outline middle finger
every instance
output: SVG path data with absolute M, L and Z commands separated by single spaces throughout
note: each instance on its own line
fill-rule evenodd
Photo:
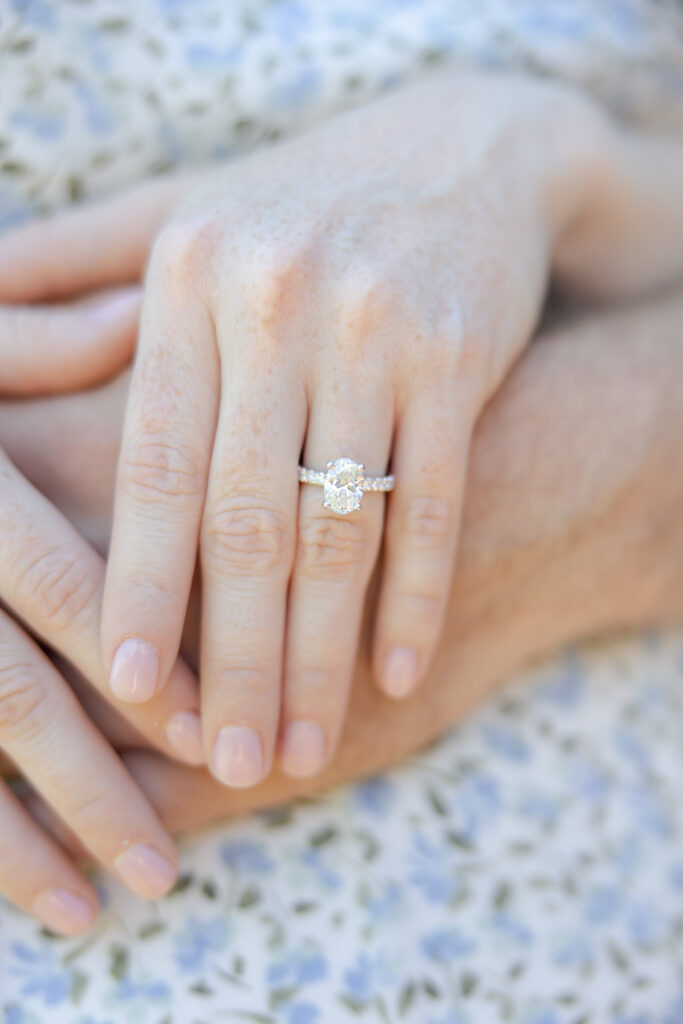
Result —
M 272 759 L 279 713 L 282 657 L 287 588 L 294 550 L 298 482 L 296 468 L 302 441 L 306 409 L 302 385 L 292 375 L 277 374 L 277 385 L 269 385 L 260 369 L 245 366 L 244 370 L 226 371 L 200 541 L 203 589 L 201 640 L 202 717 L 207 758 L 214 775 L 224 784 L 238 787 L 256 784 L 268 771 Z

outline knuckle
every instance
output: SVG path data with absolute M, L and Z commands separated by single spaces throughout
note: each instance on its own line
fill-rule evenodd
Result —
M 369 549 L 368 526 L 362 518 L 350 519 L 319 517 L 304 520 L 300 525 L 298 541 L 298 562 L 300 570 L 306 575 L 312 577 L 328 577 L 338 574 L 347 575 L 349 570 L 354 569 L 358 570 L 363 565 Z
M 397 598 L 397 603 L 406 626 L 406 632 L 413 636 L 417 633 L 421 634 L 424 640 L 424 635 L 431 636 L 440 623 L 443 614 L 445 597 L 441 594 L 414 589 L 400 593 Z
M 460 380 L 479 376 L 484 366 L 488 347 L 483 329 L 476 319 L 464 310 L 457 308 L 451 310 L 447 316 L 440 319 L 434 327 L 432 340 L 430 365 L 440 379 L 451 381 L 455 379 Z
M 56 547 L 31 552 L 30 560 L 25 558 L 18 568 L 17 605 L 26 610 L 32 621 L 42 630 L 52 633 L 61 632 L 73 626 L 93 603 L 100 584 L 100 579 L 88 557 L 67 547 Z
M 306 254 L 295 242 L 269 241 L 254 245 L 242 260 L 239 272 L 242 298 L 249 315 L 254 318 L 262 336 L 276 340 L 282 336 L 281 321 L 289 319 L 302 300 L 302 296 L 310 282 L 309 266 Z
M 118 483 L 124 494 L 132 500 L 144 504 L 158 500 L 179 499 L 179 503 L 186 504 L 187 499 L 197 499 L 203 495 L 204 485 L 203 459 L 188 445 L 179 439 L 173 437 L 173 432 L 160 424 L 153 426 L 142 427 L 133 441 L 121 465 Z
M 453 504 L 445 499 L 433 497 L 414 497 L 405 502 L 399 522 L 399 530 L 412 546 L 426 548 L 440 548 L 448 544 L 452 535 L 456 512 Z
M 91 777 L 83 781 L 82 790 L 70 793 L 69 827 L 72 832 L 78 835 L 92 834 L 94 829 L 100 830 L 104 822 L 110 823 L 115 819 L 117 811 L 112 799 L 111 780 L 106 778 L 95 780 Z
M 40 710 L 46 695 L 44 682 L 37 667 L 31 663 L 6 657 L 0 660 L 0 734 L 5 742 L 20 737 L 25 738 L 37 728 L 42 718 Z
M 233 695 L 237 695 L 240 702 L 260 710 L 272 705 L 274 686 L 274 678 L 273 673 L 265 668 L 252 665 L 248 666 L 239 666 L 233 665 L 223 669 L 217 676 L 220 681 L 221 692 Z
M 291 529 L 284 514 L 253 498 L 224 498 L 208 515 L 202 538 L 202 557 L 204 566 L 214 562 L 219 567 L 263 574 L 277 574 L 290 569 L 292 548 Z
M 325 656 L 330 659 L 330 664 L 326 665 L 306 663 L 296 665 L 296 674 L 291 681 L 296 687 L 295 696 L 297 700 L 310 707 L 314 705 L 320 711 L 334 707 L 338 704 L 342 692 L 339 682 L 339 671 L 337 666 L 343 662 L 345 652 L 341 649 L 342 645 L 339 642 L 336 646 L 330 645 L 325 652 Z
M 339 285 L 337 310 L 339 337 L 341 344 L 341 356 L 346 351 L 352 360 L 357 359 L 359 346 L 366 347 L 368 338 L 381 332 L 389 322 L 396 320 L 398 310 L 401 303 L 401 297 L 395 285 L 387 275 L 375 269 L 370 269 L 353 275 Z
M 190 283 L 195 281 L 211 264 L 216 251 L 216 229 L 214 224 L 206 218 L 195 216 L 194 218 L 172 222 L 163 228 L 153 246 L 151 263 L 154 267 L 171 276 L 176 283 Z

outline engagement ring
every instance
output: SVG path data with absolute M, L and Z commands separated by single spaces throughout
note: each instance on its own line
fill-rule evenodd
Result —
M 326 471 L 316 471 L 299 466 L 298 470 L 299 482 L 323 486 L 323 507 L 341 515 L 346 515 L 360 508 L 363 491 L 380 491 L 387 492 L 393 489 L 395 480 L 393 475 L 378 477 L 365 477 L 364 466 L 347 457 L 342 457 L 333 462 L 328 462 Z

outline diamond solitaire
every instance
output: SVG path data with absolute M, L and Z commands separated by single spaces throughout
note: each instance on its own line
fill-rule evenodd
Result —
M 342 457 L 333 462 L 328 462 L 326 472 L 311 470 L 300 466 L 298 472 L 300 482 L 323 486 L 323 507 L 341 515 L 346 515 L 360 508 L 363 491 L 391 491 L 394 485 L 394 477 L 390 475 L 382 477 L 366 478 L 364 466 L 347 457 Z

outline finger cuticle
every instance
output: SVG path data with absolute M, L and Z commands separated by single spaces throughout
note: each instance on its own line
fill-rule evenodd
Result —
M 264 760 L 261 739 L 255 730 L 246 726 L 225 726 L 218 734 L 214 747 L 212 762 L 212 772 L 217 779 L 225 785 L 242 788 L 256 784 L 262 779 L 264 772 Z
M 390 696 L 399 699 L 408 696 L 417 685 L 418 657 L 416 651 L 409 647 L 395 647 L 390 652 L 386 660 L 381 682 L 384 692 Z

